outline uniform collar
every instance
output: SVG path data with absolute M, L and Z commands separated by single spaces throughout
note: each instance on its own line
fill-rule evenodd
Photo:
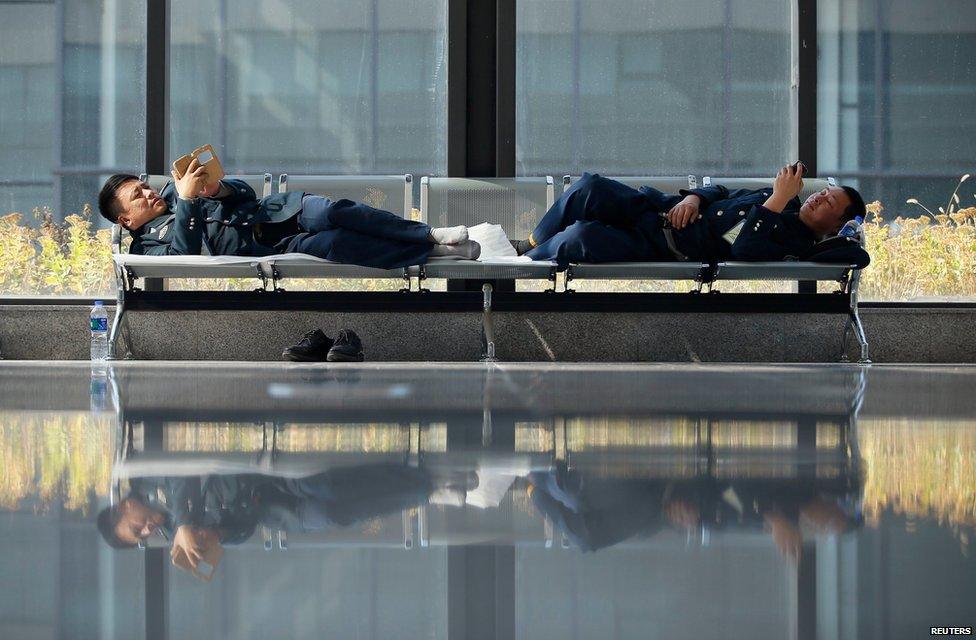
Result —
M 147 233 L 151 233 L 168 224 L 175 218 L 175 214 L 170 209 L 168 211 L 147 222 L 139 228 L 130 232 L 131 237 L 141 237 Z

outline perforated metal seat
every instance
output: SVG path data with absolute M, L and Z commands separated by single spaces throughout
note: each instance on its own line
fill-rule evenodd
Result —
M 573 264 L 567 269 L 567 281 L 577 280 L 698 280 L 704 267 L 708 266 L 697 262 L 635 262 L 633 263 Z
M 705 176 L 702 180 L 702 186 L 708 186 L 719 184 L 730 190 L 737 189 L 759 189 L 768 188 L 772 193 L 773 178 L 741 178 L 735 177 L 729 178 Z M 804 178 L 803 188 L 799 196 L 801 200 L 829 186 L 836 186 L 836 180 L 830 176 L 826 178 Z
M 652 187 L 666 193 L 672 193 L 677 194 L 680 189 L 696 188 L 698 179 L 693 175 L 679 177 L 637 176 L 606 176 L 612 180 L 617 181 L 636 189 L 645 186 Z M 579 180 L 580 176 L 564 175 L 563 180 L 563 188 L 564 192 L 572 184 Z
M 475 225 L 487 222 L 501 225 L 509 238 L 526 238 L 552 205 L 555 199 L 554 179 L 550 176 L 540 177 L 508 178 L 464 178 L 424 177 L 421 181 L 421 215 L 423 220 L 432 226 Z
M 300 191 L 328 197 L 332 200 L 347 199 L 400 215 L 406 219 L 410 219 L 413 201 L 412 186 L 414 177 L 410 174 L 394 175 L 297 175 L 280 174 L 278 182 L 278 191 L 282 193 L 288 191 Z
M 278 182 L 278 192 L 297 191 L 323 196 L 333 200 L 347 199 L 397 214 L 407 219 L 411 219 L 413 178 L 411 174 L 391 175 L 296 175 L 280 174 Z M 292 278 L 314 279 L 319 278 L 362 278 L 399 279 L 404 277 L 404 269 L 386 270 L 332 262 L 298 254 L 290 254 L 286 256 L 278 256 L 269 261 L 275 281 Z
M 718 264 L 715 275 L 716 280 L 796 281 L 800 280 L 813 281 L 845 281 L 852 269 L 856 268 L 855 265 L 832 264 L 809 262 L 739 262 L 729 261 Z
M 423 219 L 433 226 L 476 225 L 487 222 L 501 225 L 509 238 L 526 238 L 553 204 L 555 197 L 554 179 L 550 176 L 517 178 L 459 178 L 425 177 L 421 179 L 421 214 Z M 470 279 L 478 280 L 499 279 L 535 279 L 554 280 L 556 266 L 553 262 L 441 260 L 435 258 L 413 272 L 427 278 Z
M 547 261 L 521 261 L 491 260 L 481 261 L 432 258 L 424 265 L 408 268 L 408 274 L 414 277 L 428 278 L 490 280 L 510 280 L 527 279 L 554 280 L 556 269 L 556 263 Z

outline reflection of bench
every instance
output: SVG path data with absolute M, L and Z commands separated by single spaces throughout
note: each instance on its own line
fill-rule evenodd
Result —
M 118 285 L 118 304 L 109 342 L 113 355 L 126 310 L 235 309 L 331 309 L 347 311 L 482 311 L 484 357 L 494 357 L 493 311 L 596 311 L 760 313 L 781 312 L 847 314 L 845 340 L 852 330 L 860 346 L 860 362 L 868 362 L 868 345 L 858 313 L 859 270 L 850 265 L 807 262 L 685 262 L 573 264 L 565 272 L 566 297 L 515 291 L 515 281 L 543 281 L 549 291 L 556 291 L 556 263 L 507 259 L 473 261 L 435 258 L 424 265 L 387 270 L 334 263 L 303 254 L 276 255 L 259 258 L 224 256 L 134 256 L 123 253 L 121 228 L 113 229 L 113 249 Z M 553 178 L 425 178 L 421 178 L 420 218 L 433 226 L 472 225 L 487 221 L 501 225 L 510 238 L 525 238 L 556 199 Z M 412 176 L 295 176 L 281 175 L 278 190 L 299 190 L 335 198 L 349 198 L 409 216 L 412 209 Z M 706 286 L 709 296 L 680 293 L 572 293 L 571 283 L 589 280 L 686 281 L 695 283 L 690 294 L 701 294 Z M 359 291 L 298 293 L 284 291 L 283 280 L 296 279 L 380 279 L 405 281 L 400 293 Z M 151 291 L 138 288 L 139 279 L 172 279 L 176 278 L 253 278 L 256 286 L 252 292 Z M 722 281 L 837 282 L 840 290 L 824 294 L 803 286 L 795 293 L 717 293 Z M 648 185 L 669 193 L 698 185 L 694 176 L 680 177 L 630 177 L 614 178 L 636 187 Z M 759 188 L 770 183 L 764 178 L 715 179 L 732 188 Z M 271 192 L 271 174 L 240 176 L 264 196 Z M 423 282 L 432 278 L 449 280 L 448 292 L 427 293 Z M 803 196 L 832 184 L 832 180 L 807 179 Z M 159 190 L 167 179 L 161 175 L 147 178 Z M 422 295 L 411 291 L 414 278 Z M 564 189 L 574 180 L 568 175 L 563 180 Z

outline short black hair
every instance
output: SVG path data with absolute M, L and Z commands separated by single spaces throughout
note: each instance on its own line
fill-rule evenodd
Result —
M 121 512 L 117 506 L 109 506 L 101 510 L 98 514 L 96 519 L 97 527 L 104 541 L 111 547 L 117 549 L 128 549 L 138 545 L 124 541 L 117 536 L 116 528 L 121 518 Z
M 855 217 L 860 216 L 862 220 L 866 218 L 866 207 L 862 197 L 858 191 L 852 187 L 846 186 L 841 187 L 852 203 L 846 208 L 842 217 L 842 222 L 846 222 L 854 219 Z
M 118 204 L 116 200 L 118 190 L 126 183 L 132 180 L 140 180 L 137 176 L 130 174 L 115 174 L 108 178 L 104 184 L 99 194 L 98 201 L 98 206 L 100 214 L 106 219 L 114 224 L 118 222 Z

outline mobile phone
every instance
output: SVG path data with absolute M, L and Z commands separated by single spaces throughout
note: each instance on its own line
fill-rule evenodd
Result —
M 182 156 L 173 162 L 172 166 L 178 177 L 182 177 L 185 173 L 193 159 L 196 158 L 200 164 L 206 167 L 208 181 L 208 185 L 216 183 L 223 178 L 225 174 L 213 148 L 209 143 L 196 149 L 190 153 Z

